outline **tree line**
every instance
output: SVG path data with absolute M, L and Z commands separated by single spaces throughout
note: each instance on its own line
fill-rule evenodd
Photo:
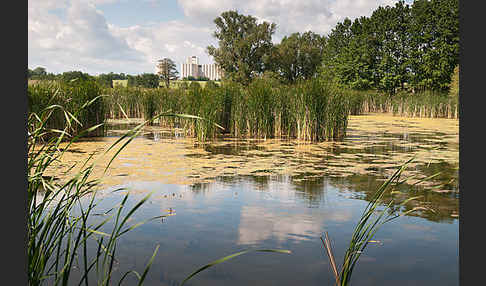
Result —
M 69 81 L 74 79 L 95 81 L 103 87 L 113 87 L 113 80 L 128 80 L 128 85 L 132 86 L 150 88 L 158 88 L 161 78 L 158 74 L 150 73 L 144 73 L 137 75 L 133 75 L 121 73 L 112 73 L 114 72 L 100 74 L 95 76 L 79 71 L 72 71 L 64 72 L 59 74 L 47 73 L 44 67 L 38 67 L 33 70 L 28 69 L 28 80 L 54 80 Z
M 459 33 L 458 0 L 415 0 L 411 6 L 401 1 L 396 3 L 394 7 L 387 6 L 376 9 L 370 17 L 360 17 L 353 21 L 346 19 L 336 25 L 329 35 L 323 59 L 323 72 L 335 78 L 340 84 L 357 89 L 376 89 L 391 93 L 406 86 L 414 90 L 432 90 L 443 91 L 448 89 L 454 69 L 459 63 Z
M 393 6 L 378 7 L 370 17 L 360 17 L 352 21 L 348 18 L 336 25 L 328 35 L 320 35 L 310 31 L 303 33 L 294 33 L 283 38 L 280 43 L 274 45 L 271 40 L 276 28 L 276 24 L 266 22 L 258 23 L 257 18 L 250 15 L 242 15 L 235 11 L 226 11 L 214 20 L 216 31 L 212 34 L 218 41 L 219 47 L 208 46 L 207 51 L 223 69 L 227 78 L 248 85 L 255 77 L 270 77 L 287 84 L 320 76 L 330 78 L 342 86 L 360 90 L 374 89 L 394 94 L 398 89 L 411 89 L 415 91 L 431 90 L 440 91 L 448 90 L 454 70 L 459 65 L 459 33 L 458 0 L 415 0 L 411 6 L 403 1 L 398 2 Z
M 158 61 L 159 72 L 157 74 L 151 73 L 144 73 L 137 75 L 132 75 L 121 73 L 113 73 L 113 72 L 101 74 L 94 76 L 78 71 L 70 71 L 59 74 L 47 73 L 45 68 L 41 67 L 38 67 L 32 70 L 28 68 L 27 78 L 31 80 L 53 80 L 70 81 L 74 79 L 85 80 L 93 80 L 105 87 L 113 87 L 113 80 L 128 80 L 128 86 L 151 88 L 155 88 L 159 87 L 159 81 L 162 80 L 169 88 L 169 81 L 177 79 L 177 71 L 174 63 L 170 58 L 165 58 Z

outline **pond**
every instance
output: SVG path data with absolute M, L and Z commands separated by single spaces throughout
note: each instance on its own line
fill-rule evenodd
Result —
M 246 249 L 289 249 L 291 254 L 252 252 L 205 270 L 189 281 L 188 285 L 334 285 L 334 278 L 320 237 L 327 230 L 331 239 L 336 261 L 340 265 L 354 228 L 374 191 L 404 162 L 415 157 L 403 175 L 407 180 L 396 203 L 413 196 L 422 196 L 406 206 L 423 206 L 429 209 L 399 218 L 383 226 L 374 237 L 379 243 L 370 244 L 360 258 L 352 276 L 352 285 L 459 285 L 459 186 L 458 181 L 459 157 L 458 120 L 404 118 L 378 114 L 350 116 L 346 138 L 341 142 L 312 143 L 278 139 L 246 140 L 222 137 L 203 144 L 180 135 L 181 130 L 149 126 L 119 154 L 102 180 L 102 189 L 97 195 L 101 200 L 96 210 L 100 213 L 117 205 L 125 192 L 130 192 L 129 207 L 151 192 L 151 197 L 136 213 L 131 223 L 170 213 L 168 217 L 151 221 L 128 233 L 119 240 L 115 281 L 126 271 L 133 269 L 141 272 L 158 244 L 160 248 L 144 285 L 177 285 L 188 275 L 200 267 L 218 258 Z M 114 151 L 101 155 L 131 124 L 111 124 L 106 137 L 76 142 L 53 172 L 58 177 L 68 167 L 92 154 L 97 161 L 96 176 L 101 174 Z M 442 173 L 431 179 L 412 185 L 438 172 Z M 118 187 L 126 190 L 114 192 Z

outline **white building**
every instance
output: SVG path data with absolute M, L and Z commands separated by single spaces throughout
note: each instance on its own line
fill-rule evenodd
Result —
M 206 77 L 212 80 L 220 80 L 222 77 L 222 70 L 215 64 L 204 64 L 200 65 L 199 60 L 196 56 L 192 56 L 187 58 L 186 63 L 181 63 L 181 78 L 186 78 L 190 76 L 195 78 L 202 77 Z

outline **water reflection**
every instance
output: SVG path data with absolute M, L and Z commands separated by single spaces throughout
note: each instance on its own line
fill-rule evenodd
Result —
M 264 207 L 250 206 L 243 206 L 241 210 L 240 221 L 238 228 L 238 244 L 258 244 L 265 240 L 272 239 L 282 242 L 290 239 L 296 241 L 313 239 L 319 237 L 322 223 L 322 218 L 317 218 L 304 214 L 290 214 L 284 210 L 278 211 L 270 211 Z
M 269 140 L 221 138 L 202 144 L 191 138 L 176 136 L 181 130 L 166 130 L 153 126 L 144 128 L 141 136 L 128 145 L 114 162 L 103 182 L 106 187 L 98 212 L 113 207 L 120 198 L 120 194 L 111 194 L 110 190 L 124 186 L 131 195 L 128 207 L 151 191 L 153 196 L 137 213 L 133 220 L 140 221 L 174 210 L 176 214 L 163 221 L 152 221 L 138 228 L 123 239 L 118 250 L 120 263 L 116 275 L 121 276 L 126 270 L 143 268 L 157 243 L 162 250 L 155 259 L 146 285 L 174 285 L 200 266 L 220 257 L 248 248 L 283 248 L 292 250 L 292 256 L 246 256 L 201 274 L 192 285 L 236 285 L 261 284 L 267 281 L 280 285 L 327 285 L 334 282 L 318 236 L 327 230 L 332 238 L 337 260 L 341 260 L 354 227 L 371 196 L 398 165 L 414 155 L 418 158 L 403 177 L 421 179 L 440 171 L 440 175 L 415 187 L 413 179 L 399 189 L 402 193 L 384 198 L 395 200 L 394 209 L 405 199 L 415 196 L 422 197 L 405 205 L 404 210 L 422 206 L 432 209 L 401 218 L 380 230 L 376 236 L 384 245 L 370 247 L 363 256 L 353 278 L 361 285 L 457 285 L 458 247 L 458 150 L 457 129 L 453 121 L 397 120 L 371 116 L 350 122 L 347 136 L 344 141 L 314 143 L 274 139 Z M 66 154 L 64 167 L 94 152 L 100 152 L 117 137 L 107 137 L 101 139 L 87 140 L 74 145 L 76 151 Z M 118 136 L 125 127 L 115 126 L 109 136 Z M 108 161 L 100 159 L 101 171 Z
M 177 214 L 169 217 L 163 222 L 151 222 L 142 226 L 125 238 L 119 248 L 120 267 L 114 275 L 118 277 L 131 267 L 138 269 L 142 267 L 156 244 L 161 244 L 161 249 L 152 266 L 147 285 L 169 285 L 174 284 L 199 267 L 215 259 L 244 249 L 267 248 L 291 249 L 293 255 L 253 255 L 243 256 L 202 273 L 193 281 L 192 285 L 237 285 L 260 284 L 270 280 L 279 285 L 319 285 L 332 283 L 332 275 L 319 238 L 324 231 L 328 231 L 332 238 L 337 260 L 341 260 L 353 229 L 367 203 L 365 188 L 361 191 L 348 186 L 356 186 L 356 182 L 347 181 L 343 178 L 318 178 L 314 182 L 293 180 L 291 176 L 270 176 L 264 177 L 241 176 L 237 177 L 218 177 L 215 181 L 187 186 L 169 185 L 158 182 L 139 182 L 124 186 L 128 189 L 144 189 L 146 192 L 134 192 L 127 207 L 131 206 L 148 192 L 153 192 L 151 199 L 137 214 L 134 220 L 139 221 L 158 215 L 170 208 Z M 427 217 L 405 217 L 387 225 L 377 233 L 377 238 L 383 244 L 370 246 L 363 255 L 353 277 L 354 281 L 365 281 L 364 285 L 384 285 L 391 281 L 396 285 L 422 284 L 431 285 L 445 285 L 457 279 L 457 220 L 434 220 Z M 117 196 L 109 196 L 100 207 L 115 205 Z M 359 179 L 363 186 L 373 186 L 380 181 Z M 370 278 L 369 273 L 381 273 Z M 400 263 L 389 263 L 398 259 Z M 446 266 L 441 260 L 447 260 Z

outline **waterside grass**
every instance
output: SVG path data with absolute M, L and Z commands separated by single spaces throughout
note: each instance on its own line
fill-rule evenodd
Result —
M 353 115 L 357 115 L 365 113 L 391 113 L 396 116 L 428 118 L 440 118 L 459 119 L 459 99 L 458 95 L 454 96 L 444 93 L 428 91 L 420 92 L 413 94 L 406 92 L 400 92 L 393 95 L 383 94 L 373 91 L 348 91 L 349 95 L 348 100 L 350 104 L 350 108 Z
M 321 235 L 321 240 L 330 262 L 331 268 L 336 280 L 336 285 L 343 286 L 349 285 L 353 271 L 361 255 L 369 244 L 379 242 L 372 239 L 381 226 L 397 218 L 411 214 L 419 210 L 433 211 L 432 209 L 424 207 L 415 207 L 408 209 L 406 204 L 421 197 L 419 196 L 411 197 L 403 201 L 397 205 L 394 200 L 393 195 L 402 192 L 397 190 L 398 186 L 403 184 L 406 180 L 401 180 L 401 175 L 409 163 L 413 161 L 413 157 L 396 169 L 393 175 L 389 177 L 373 195 L 363 212 L 354 230 L 348 247 L 346 251 L 339 271 L 333 252 L 330 239 L 327 232 L 325 232 L 325 239 Z M 432 178 L 440 173 L 435 174 L 417 181 L 414 185 Z M 384 200 L 386 194 L 392 195 L 388 202 Z
M 178 89 L 129 87 L 101 88 L 93 82 L 85 81 L 76 81 L 68 83 L 39 83 L 28 87 L 29 109 L 35 112 L 55 103 L 60 106 L 64 106 L 68 116 L 75 115 L 81 126 L 88 126 L 100 123 L 106 119 L 137 118 L 149 119 L 163 113 L 190 114 L 207 120 L 189 120 L 176 117 L 162 117 L 147 124 L 183 128 L 186 135 L 195 137 L 201 142 L 225 134 L 238 138 L 293 138 L 301 140 L 318 142 L 343 139 L 346 134 L 349 115 L 357 115 L 370 112 L 389 113 L 400 116 L 413 117 L 458 118 L 458 97 L 429 92 L 411 94 L 402 92 L 390 96 L 372 91 L 356 91 L 339 88 L 330 81 L 319 79 L 312 79 L 285 86 L 262 78 L 257 78 L 247 87 L 234 82 L 223 82 L 219 85 L 209 84 L 204 87 L 195 82 Z M 48 126 L 60 130 L 67 122 L 63 113 L 56 111 L 49 119 Z M 82 103 L 93 99 L 102 95 L 102 100 L 79 112 Z M 102 128 L 95 131 L 102 135 Z M 75 134 L 80 130 L 70 130 Z
M 41 120 L 46 128 L 54 130 L 62 130 L 68 126 L 67 130 L 73 137 L 79 134 L 88 127 L 103 123 L 105 119 L 104 115 L 106 106 L 102 100 L 100 100 L 102 89 L 93 81 L 75 80 L 68 82 L 59 82 L 43 81 L 33 85 L 29 85 L 27 90 L 28 102 L 28 113 L 34 115 L 42 115 L 46 118 Z M 86 133 L 87 136 L 99 136 L 103 135 L 103 128 L 97 128 Z M 51 135 L 53 133 L 46 132 L 43 137 Z
M 144 118 L 149 118 L 153 115 L 168 111 L 178 113 L 195 115 L 206 119 L 206 121 L 178 121 L 174 119 L 161 119 L 158 124 L 168 127 L 181 127 L 186 129 L 186 133 L 195 137 L 202 141 L 215 137 L 222 133 L 226 133 L 239 138 L 266 138 L 285 137 L 313 141 L 338 140 L 344 137 L 347 124 L 347 118 L 350 112 L 345 93 L 330 84 L 317 79 L 301 82 L 291 86 L 273 84 L 263 79 L 257 79 L 247 88 L 233 82 L 224 82 L 220 86 L 208 85 L 203 88 L 197 84 L 192 84 L 185 88 L 175 90 L 163 88 L 147 90 L 134 89 L 132 96 L 127 88 L 106 89 L 108 95 L 106 99 L 109 118 L 121 118 L 131 116 L 110 111 L 118 106 L 142 111 Z M 137 106 L 127 106 L 126 102 L 137 102 Z M 216 124 L 210 124 L 215 123 L 223 128 L 216 128 Z
M 79 277 L 78 285 L 94 282 L 98 285 L 111 285 L 113 281 L 113 266 L 115 259 L 117 241 L 122 235 L 144 223 L 140 223 L 130 226 L 125 226 L 133 213 L 145 203 L 150 195 L 145 197 L 131 208 L 126 215 L 121 215 L 122 210 L 126 209 L 127 195 L 122 199 L 120 204 L 114 207 L 114 213 L 99 223 L 92 223 L 90 219 L 97 204 L 96 191 L 99 181 L 90 177 L 95 163 L 90 161 L 91 155 L 85 162 L 79 162 L 82 166 L 80 171 L 73 172 L 68 180 L 59 183 L 55 178 L 46 175 L 46 170 L 64 154 L 76 140 L 83 136 L 91 134 L 103 125 L 102 123 L 92 126 L 83 128 L 75 115 L 84 112 L 101 100 L 99 96 L 81 105 L 75 114 L 70 114 L 65 107 L 58 105 L 50 105 L 43 109 L 35 111 L 30 110 L 28 117 L 28 160 L 27 177 L 28 181 L 27 222 L 27 231 L 28 277 L 29 285 L 72 285 L 75 274 Z M 48 123 L 52 116 L 58 113 L 64 115 L 65 120 L 63 129 L 51 129 Z M 157 246 L 142 275 L 135 271 L 130 271 L 124 274 L 119 283 L 131 273 L 137 276 L 141 285 L 157 251 Z M 114 220 L 111 233 L 106 232 L 101 228 Z M 129 141 L 136 135 L 127 133 L 123 138 Z M 125 145 L 119 147 L 118 142 L 109 148 L 119 148 L 117 155 Z M 67 140 L 67 145 L 60 149 L 60 143 Z M 77 135 L 70 134 L 69 130 L 78 130 Z M 87 251 L 94 248 L 97 252 Z

